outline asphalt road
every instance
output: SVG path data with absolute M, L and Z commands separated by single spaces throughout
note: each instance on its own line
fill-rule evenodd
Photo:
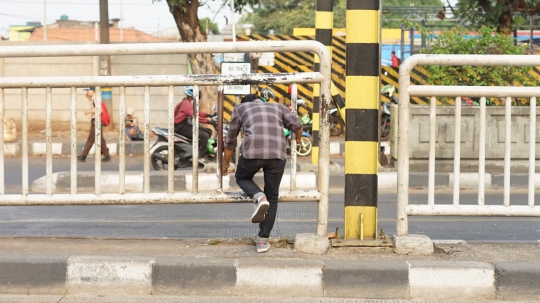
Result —
M 1 207 L 0 218 L 0 236 L 41 237 L 143 238 L 236 238 L 252 236 L 257 233 L 257 226 L 249 222 L 253 206 L 246 204 L 202 204 L 200 205 L 150 205 L 106 206 L 47 206 Z M 410 217 L 409 232 L 427 235 L 434 239 L 498 242 L 538 242 L 540 238 L 540 220 L 535 218 L 481 217 Z M 293 236 L 297 233 L 315 233 L 317 210 L 317 203 L 280 203 L 278 217 L 273 236 Z M 385 229 L 388 234 L 395 234 L 396 202 L 396 193 L 380 193 L 378 201 L 379 227 Z M 9 191 L 20 191 L 21 179 L 21 166 L 20 159 L 5 159 L 6 186 Z M 343 231 L 343 194 L 331 194 L 329 213 L 329 232 L 338 227 Z M 29 176 L 30 181 L 45 175 L 45 162 L 43 158 L 31 158 Z M 54 171 L 69 171 L 69 158 L 55 158 L 53 163 Z M 485 204 L 503 204 L 502 192 L 487 192 Z M 452 204 L 452 193 L 438 191 L 436 195 L 436 204 Z M 511 194 L 511 204 L 527 204 L 527 195 L 522 190 Z M 126 165 L 128 170 L 140 170 L 142 166 L 141 157 L 128 157 Z M 412 191 L 409 203 L 425 203 L 427 196 L 426 192 Z M 475 203 L 477 192 L 461 193 L 461 203 L 468 204 Z M 78 165 L 79 170 L 93 170 L 93 158 L 86 163 Z M 103 170 L 117 170 L 118 162 L 114 161 L 110 163 L 103 163 Z M 540 201 L 540 193 L 536 193 L 536 201 Z

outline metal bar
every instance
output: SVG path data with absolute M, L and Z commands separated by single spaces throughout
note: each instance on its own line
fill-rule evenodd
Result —
M 94 151 L 95 163 L 95 194 L 100 196 L 101 192 L 101 133 L 102 129 L 101 124 L 101 105 L 102 101 L 101 94 L 101 87 L 97 86 L 95 92 L 94 104 L 95 108 L 95 138 L 94 147 L 95 153 Z
M 218 119 L 217 124 L 218 128 L 217 130 L 218 136 L 218 140 L 217 144 L 218 148 L 217 155 L 216 160 L 217 158 L 217 167 L 216 171 L 218 180 L 218 185 L 217 192 L 220 193 L 223 191 L 223 178 L 222 174 L 223 164 L 223 151 L 224 147 L 223 128 L 223 122 L 224 100 L 224 95 L 223 86 L 218 89 L 218 103 L 217 109 Z
M 296 137 L 295 133 L 291 131 L 290 138 L 291 142 L 290 143 L 291 167 L 290 176 L 290 189 L 294 191 L 297 187 L 296 177 L 296 173 L 297 155 L 296 150 L 297 146 L 296 141 Z M 292 84 L 291 96 L 291 110 L 296 117 L 297 113 L 297 83 Z
M 174 140 L 175 136 L 174 127 L 174 95 L 174 86 L 170 85 L 168 88 L 168 149 L 168 167 L 167 165 L 168 171 L 168 194 L 173 194 L 174 192 L 175 179 L 174 176 L 175 164 L 174 166 L 175 161 L 174 156 Z
M 144 114 L 145 118 L 144 127 L 144 163 L 143 184 L 143 193 L 147 195 L 150 191 L 150 87 L 145 85 L 144 90 Z
M 530 98 L 530 112 L 529 149 L 530 149 L 529 156 L 529 166 L 528 203 L 531 208 L 535 205 L 535 200 L 534 196 L 535 190 L 535 171 L 536 139 L 536 101 L 537 103 L 536 97 Z
M 398 236 L 408 236 L 408 217 L 405 211 L 408 204 L 409 176 L 409 127 L 398 127 L 398 161 L 397 208 L 397 213 L 396 230 Z M 412 69 L 405 64 L 401 64 L 399 71 L 399 84 L 400 90 L 398 98 L 398 120 L 400 125 L 410 125 L 410 109 L 409 102 L 410 76 Z
M 422 96 L 453 97 L 463 95 L 476 98 L 485 97 L 504 98 L 508 97 L 523 98 L 532 98 L 540 92 L 540 87 L 525 87 L 503 86 L 425 86 L 417 85 L 409 87 L 408 89 L 410 96 L 414 96 L 418 97 Z
M 510 206 L 510 175 L 511 171 L 510 167 L 511 155 L 511 131 L 512 127 L 511 120 L 511 106 L 512 98 L 508 97 L 505 102 L 505 143 L 504 166 L 504 198 L 503 202 L 504 206 Z
M 29 177 L 28 172 L 28 88 L 24 87 L 22 89 L 22 132 L 22 191 L 22 195 L 24 196 L 28 195 Z
M 171 194 L 165 193 L 151 193 L 143 195 L 139 193 L 127 193 L 123 196 L 116 193 L 105 193 L 100 195 L 90 194 L 79 194 L 75 196 L 68 194 L 56 194 L 52 196 L 48 196 L 44 194 L 22 195 L 5 195 L 0 198 L 0 206 L 27 206 L 50 205 L 116 205 L 139 204 L 189 204 L 212 203 L 253 203 L 253 200 L 240 192 L 230 193 L 220 193 L 210 192 L 195 194 L 187 192 Z M 295 191 L 297 192 L 286 191 L 280 192 L 278 202 L 311 202 L 320 200 L 320 193 L 316 190 L 308 191 Z
M 320 59 L 322 56 L 330 58 L 329 53 L 326 48 L 322 43 L 315 41 L 301 40 L 303 41 L 254 41 L 230 43 L 214 42 L 186 43 L 169 43 L 171 44 L 157 43 L 140 44 L 132 43 L 119 44 L 75 45 L 33 46 L 12 46 L 0 49 L 0 57 L 48 57 L 71 56 L 95 56 L 118 55 L 151 55 L 190 54 L 213 53 L 235 53 L 258 52 L 313 52 L 318 54 Z
M 193 181 L 192 193 L 198 193 L 198 176 L 199 156 L 199 152 L 198 148 L 199 142 L 199 123 L 198 119 L 199 115 L 200 99 L 199 92 L 194 89 L 193 112 L 193 116 L 192 121 L 193 125 L 192 130 L 192 167 Z
M 406 209 L 408 215 L 415 216 L 540 216 L 540 206 L 531 207 L 526 205 L 514 205 L 510 206 L 494 205 L 486 205 L 482 206 L 476 205 L 461 205 L 457 206 L 451 205 L 441 205 L 431 206 L 427 205 L 411 204 Z
M 480 100 L 480 122 L 479 145 L 479 167 L 478 184 L 479 188 L 478 195 L 478 205 L 483 206 L 485 203 L 485 171 L 486 149 L 486 98 L 482 97 Z
M 53 194 L 52 165 L 52 90 L 49 86 L 46 89 L 46 182 L 47 184 L 46 189 L 46 193 L 49 197 Z
M 252 74 L 238 75 L 221 75 L 217 74 L 197 75 L 163 75 L 141 76 L 111 76 L 105 77 L 95 76 L 73 77 L 4 77 L 0 78 L 0 88 L 19 88 L 24 86 L 28 88 L 43 88 L 47 87 L 58 88 L 77 86 L 77 87 L 92 86 L 115 87 L 119 86 L 132 87 L 139 87 L 147 85 L 158 87 L 166 87 L 172 85 L 207 85 L 262 84 L 287 84 L 292 82 L 299 83 L 318 83 L 322 81 L 323 77 L 322 73 L 315 72 L 303 73 Z
M 0 195 L 4 195 L 5 193 L 5 174 L 4 167 L 5 163 L 4 148 L 5 144 L 4 139 L 4 106 L 5 100 L 4 89 L 0 88 L 0 144 L 1 142 L 0 151 Z
M 428 205 L 434 205 L 434 199 L 435 177 L 435 145 L 437 128 L 436 115 L 436 97 L 431 97 L 430 102 L 430 133 L 429 156 L 429 164 L 428 195 Z
M 125 177 L 126 165 L 125 167 L 126 157 L 125 147 L 126 135 L 125 128 L 126 122 L 126 118 L 125 95 L 125 87 L 121 86 L 119 89 L 120 94 L 119 105 L 119 149 L 118 153 L 119 157 L 119 194 L 125 194 Z
M 540 59 L 535 56 L 525 55 L 492 55 L 488 56 L 482 55 L 434 55 L 418 54 L 408 58 L 402 65 L 406 65 L 407 70 L 408 69 L 417 65 L 431 65 L 454 66 L 530 66 L 536 66 L 540 65 Z
M 455 122 L 454 153 L 454 163 L 453 198 L 453 205 L 459 205 L 460 180 L 460 162 L 461 140 L 461 97 L 457 97 L 455 103 Z
M 329 110 L 331 102 L 331 55 L 324 46 L 325 51 L 318 53 L 320 61 L 320 71 L 322 75 L 322 81 L 320 86 L 321 92 L 320 96 L 319 123 L 319 151 L 318 174 L 318 186 L 320 197 L 318 208 L 317 235 L 320 237 L 327 237 L 328 229 L 329 190 L 329 180 L 330 172 L 329 168 L 330 156 L 330 129 Z M 295 80 L 294 83 L 300 83 Z
M 71 195 L 77 195 L 77 104 L 76 87 L 71 87 L 70 91 L 71 103 L 71 130 L 70 128 L 71 136 L 71 191 Z

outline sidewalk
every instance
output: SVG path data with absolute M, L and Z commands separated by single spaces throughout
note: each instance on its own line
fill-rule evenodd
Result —
M 0 294 L 43 295 L 137 295 L 152 298 L 171 296 L 246 296 L 293 297 L 387 299 L 418 300 L 478 300 L 540 300 L 540 251 L 537 244 L 461 244 L 435 243 L 435 254 L 428 256 L 405 256 L 395 254 L 391 248 L 331 248 L 326 255 L 312 255 L 295 252 L 292 244 L 286 244 L 280 239 L 272 239 L 272 248 L 265 254 L 256 254 L 252 239 L 131 240 L 2 238 L 0 242 Z

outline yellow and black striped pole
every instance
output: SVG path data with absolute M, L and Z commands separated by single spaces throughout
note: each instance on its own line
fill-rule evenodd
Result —
M 324 44 L 332 55 L 333 19 L 333 1 L 327 0 L 317 0 L 316 5 L 315 36 L 315 40 Z M 319 150 L 319 113 L 320 91 L 320 84 L 313 84 L 313 93 L 312 138 L 313 142 L 312 153 L 312 164 L 318 164 Z M 315 54 L 314 67 L 315 72 L 320 71 L 320 59 Z
M 346 124 L 345 147 L 345 239 L 377 239 L 377 194 L 379 113 L 380 59 L 380 0 L 347 0 L 346 9 Z

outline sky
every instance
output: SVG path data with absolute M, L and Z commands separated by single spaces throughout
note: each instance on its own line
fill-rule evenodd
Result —
M 64 14 L 68 16 L 70 20 L 99 21 L 99 0 L 0 0 L 0 34 L 6 36 L 10 25 L 22 25 L 34 21 L 43 22 L 44 16 L 44 9 L 46 6 L 46 16 L 47 24 L 52 24 Z M 133 27 L 151 34 L 170 27 L 175 27 L 175 23 L 169 11 L 165 0 L 152 3 L 152 0 L 108 0 L 109 6 L 109 19 L 120 18 L 122 13 L 125 28 Z M 203 6 L 199 8 L 199 18 L 211 18 L 218 24 L 220 29 L 226 24 L 226 16 L 231 23 L 230 5 L 226 6 L 220 10 L 223 2 L 219 0 L 202 0 Z M 455 4 L 458 0 L 450 0 L 450 3 Z M 234 19 L 238 20 L 240 16 L 237 13 Z
M 23 25 L 27 22 L 36 21 L 43 23 L 44 15 L 44 7 L 46 7 L 46 16 L 47 24 L 52 24 L 64 14 L 71 20 L 99 21 L 99 0 L 0 0 L 0 32 L 5 35 L 10 25 Z M 109 8 L 109 19 L 120 18 L 122 12 L 124 23 L 124 28 L 134 27 L 150 34 L 175 26 L 174 20 L 168 9 L 166 0 L 152 3 L 152 0 L 108 0 Z M 199 18 L 215 18 L 214 21 L 222 28 L 226 23 L 225 15 L 231 21 L 230 6 L 226 5 L 220 12 L 222 1 L 218 0 L 208 0 L 205 5 L 199 8 Z M 235 15 L 237 21 L 240 15 Z

